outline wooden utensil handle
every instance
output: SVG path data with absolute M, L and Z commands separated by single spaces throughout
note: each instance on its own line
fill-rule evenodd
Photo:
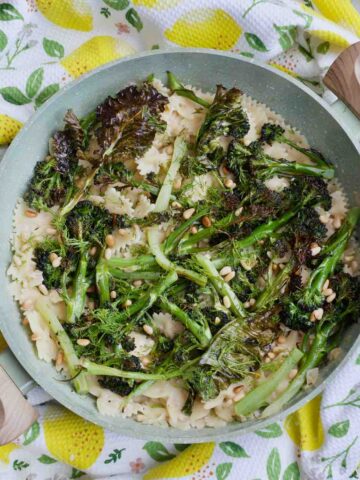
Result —
M 37 418 L 37 413 L 24 397 L 2 367 L 0 367 L 0 445 L 4 445 L 12 441 L 28 429 Z
M 345 50 L 335 61 L 330 68 L 324 79 L 324 84 L 341 100 L 345 103 L 358 118 L 360 118 L 360 41 Z

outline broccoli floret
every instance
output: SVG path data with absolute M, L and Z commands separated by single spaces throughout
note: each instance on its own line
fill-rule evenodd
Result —
M 52 264 L 50 257 L 51 254 L 55 254 L 60 257 L 64 254 L 64 250 L 61 246 L 56 240 L 51 239 L 47 239 L 36 246 L 34 250 L 34 260 L 37 268 L 42 272 L 43 276 L 43 284 L 49 289 L 56 289 L 61 286 L 62 278 L 64 270 L 64 266 L 62 265 L 55 267 Z
M 187 377 L 187 381 L 191 389 L 195 391 L 205 402 L 217 396 L 219 392 L 219 387 L 214 376 L 214 372 L 211 367 L 204 366 L 200 366 L 190 371 Z
M 120 379 L 122 378 L 114 377 L 107 376 L 105 377 L 99 377 L 98 381 L 101 387 L 109 390 L 123 397 L 127 396 L 130 394 L 134 387 L 130 385 L 127 381 Z

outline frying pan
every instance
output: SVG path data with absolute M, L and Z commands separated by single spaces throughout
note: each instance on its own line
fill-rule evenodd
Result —
M 16 436 L 34 419 L 34 415 L 19 391 L 7 377 L 11 377 L 24 395 L 35 381 L 60 403 L 85 419 L 117 432 L 144 439 L 154 439 L 176 443 L 191 443 L 222 439 L 256 430 L 282 418 L 300 407 L 324 389 L 326 383 L 340 377 L 335 376 L 354 350 L 360 346 L 359 336 L 360 324 L 353 324 L 345 333 L 341 341 L 342 355 L 322 368 L 316 385 L 309 390 L 300 392 L 281 412 L 271 418 L 252 420 L 242 423 L 235 422 L 220 428 L 183 431 L 173 428 L 166 428 L 138 423 L 133 420 L 103 416 L 97 411 L 94 399 L 90 396 L 81 397 L 74 392 L 70 384 L 59 382 L 53 366 L 38 359 L 27 333 L 21 322 L 19 311 L 9 292 L 9 280 L 6 273 L 11 257 L 9 241 L 11 235 L 13 211 L 17 200 L 22 194 L 36 163 L 46 155 L 50 135 L 61 127 L 65 111 L 71 107 L 79 117 L 92 110 L 106 95 L 113 94 L 129 83 L 142 80 L 151 73 L 165 81 L 165 70 L 171 70 L 185 83 L 200 87 L 204 90 L 214 90 L 215 84 L 222 84 L 228 87 L 237 85 L 247 94 L 264 103 L 284 117 L 288 123 L 299 129 L 308 139 L 309 143 L 320 150 L 337 167 L 337 175 L 345 189 L 351 205 L 359 205 L 358 184 L 360 177 L 360 165 L 358 149 L 360 133 L 359 122 L 346 106 L 339 101 L 331 107 L 300 82 L 270 67 L 232 54 L 205 50 L 172 49 L 170 50 L 144 53 L 109 64 L 68 85 L 38 110 L 12 143 L 0 165 L 0 293 L 0 328 L 13 354 L 8 350 L 0 356 L 0 417 L 0 444 L 5 443 Z M 327 76 L 326 82 L 352 109 L 357 115 L 360 111 L 360 92 L 357 76 L 356 58 L 360 55 L 359 43 L 353 48 L 345 52 Z M 14 411 L 19 412 L 14 423 Z M 19 364 L 25 369 L 28 375 L 24 374 Z

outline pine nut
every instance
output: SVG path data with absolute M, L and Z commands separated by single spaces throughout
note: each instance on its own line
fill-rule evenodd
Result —
M 55 252 L 51 252 L 53 253 L 50 253 L 49 258 L 50 262 L 52 262 L 58 258 L 58 256 Z
M 38 213 L 34 211 L 27 209 L 25 212 L 25 216 L 29 218 L 34 218 L 38 216 Z
M 22 324 L 25 326 L 29 325 L 29 321 L 27 317 L 24 317 L 22 321 Z
M 313 316 L 314 314 L 315 319 L 320 320 L 322 319 L 324 312 L 323 308 L 319 308 L 313 311 Z
M 257 301 L 253 298 L 252 297 L 249 301 L 250 306 L 254 306 L 256 302 Z
M 244 308 L 249 308 L 250 306 L 249 300 L 248 302 L 247 300 L 244 304 Z
M 240 216 L 244 208 L 245 207 L 241 207 L 239 208 L 235 211 L 235 215 L 236 217 Z
M 139 287 L 143 284 L 142 280 L 137 280 L 133 282 L 133 286 L 135 287 Z
M 324 291 L 328 289 L 329 287 L 329 279 L 327 279 L 324 284 L 323 289 Z
M 38 286 L 39 291 L 44 295 L 46 296 L 49 293 L 47 287 L 43 284 L 42 284 Z
M 319 218 L 320 222 L 324 224 L 326 224 L 328 221 L 328 216 L 326 215 L 321 215 Z
M 97 252 L 97 246 L 96 248 L 95 246 L 91 248 L 89 253 L 90 253 L 91 256 L 95 256 Z
M 272 269 L 275 273 L 279 268 L 278 264 L 274 263 L 272 265 Z
M 121 229 L 118 230 L 118 234 L 121 236 L 124 236 L 126 234 L 126 230 L 121 228 Z
M 151 358 L 149 356 L 145 356 L 141 358 L 141 362 L 144 367 L 147 367 L 151 362 Z
M 183 213 L 183 218 L 186 220 L 190 219 L 194 213 L 195 212 L 195 208 L 190 208 L 186 210 Z
M 223 299 L 223 303 L 226 308 L 230 308 L 231 304 L 230 298 L 228 296 L 224 296 Z
M 227 283 L 231 281 L 235 276 L 236 275 L 234 271 L 231 271 L 231 272 L 227 274 L 224 278 L 225 282 L 227 282 Z
M 46 229 L 46 233 L 49 235 L 55 235 L 57 232 L 55 228 L 49 227 Z
M 311 322 L 315 322 L 316 320 L 316 318 L 313 312 L 312 312 L 310 316 L 310 320 Z
M 282 335 L 280 335 L 277 340 L 277 341 L 279 344 L 283 344 L 286 343 L 286 337 Z
M 295 378 L 298 372 L 298 369 L 295 368 L 291 370 L 288 375 L 288 378 L 291 380 Z
M 340 217 L 336 217 L 333 222 L 333 226 L 335 229 L 339 229 L 341 226 L 341 222 L 342 224 Z
M 33 301 L 30 299 L 25 300 L 22 304 L 22 308 L 25 310 L 29 310 L 33 309 Z
M 196 226 L 192 226 L 190 230 L 191 235 L 192 234 L 196 234 L 198 231 L 197 227 Z
M 112 254 L 111 248 L 110 250 L 108 247 L 105 251 L 105 255 L 104 253 L 105 259 L 109 260 L 111 258 Z
M 267 364 L 271 362 L 271 359 L 268 357 L 265 358 L 265 363 L 267 363 Z
M 37 334 L 35 333 L 34 332 L 31 336 L 31 340 L 35 342 L 35 341 L 40 340 L 41 337 Z
M 172 154 L 174 149 L 173 144 L 172 146 L 171 144 L 167 146 L 165 150 L 165 152 L 169 155 L 171 155 Z
M 117 295 L 116 291 L 114 290 L 113 289 L 110 293 L 110 297 L 113 299 L 116 299 Z
M 332 301 L 336 298 L 336 294 L 335 291 L 332 295 L 328 296 L 326 300 L 328 304 L 329 303 L 334 302 Z
M 60 350 L 57 355 L 56 360 L 56 367 L 60 367 L 62 364 L 64 359 L 64 355 L 62 351 Z
M 84 339 L 79 339 L 77 340 L 77 344 L 80 346 L 86 347 L 87 346 L 91 343 L 89 339 L 83 338 Z
M 182 181 L 181 177 L 177 177 L 174 182 L 173 185 L 173 187 L 175 190 L 179 190 L 180 189 L 182 185 Z
M 226 266 L 222 268 L 219 273 L 220 273 L 221 276 L 225 276 L 231 272 L 232 270 L 233 269 L 229 266 Z
M 346 255 L 344 258 L 345 262 L 352 262 L 350 261 L 354 260 L 354 255 Z
M 202 222 L 203 226 L 207 228 L 211 226 L 212 224 L 211 220 L 208 216 L 204 216 L 202 219 Z
M 233 389 L 233 393 L 237 394 L 241 392 L 242 392 L 244 387 L 240 385 L 241 386 L 238 386 Z
M 123 305 L 125 308 L 128 307 L 132 305 L 132 301 L 129 299 L 127 299 L 124 303 Z
M 218 317 L 215 317 L 214 323 L 215 325 L 219 325 L 221 323 L 221 319 L 217 316 Z
M 106 241 L 107 246 L 111 248 L 114 247 L 115 243 L 115 239 L 113 235 L 111 234 L 107 234 L 105 238 L 105 243 Z
M 267 354 L 268 358 L 273 359 L 275 358 L 275 354 L 272 352 L 270 352 Z
M 143 327 L 144 332 L 148 334 L 148 335 L 152 335 L 154 331 L 153 332 L 153 328 L 149 325 L 145 324 Z
M 52 264 L 53 268 L 57 268 L 61 265 L 61 261 L 62 261 L 61 257 L 57 257 L 56 259 L 52 261 Z
M 231 179 L 229 178 L 225 180 L 224 184 L 226 188 L 233 189 L 236 187 L 236 183 Z
M 172 203 L 172 207 L 175 208 L 181 208 L 182 206 L 179 202 L 175 201 L 173 202 Z
M 323 294 L 327 297 L 333 294 L 333 290 L 330 288 L 326 288 L 328 289 L 323 290 Z
M 354 259 L 351 263 L 351 267 L 353 270 L 357 270 L 358 268 L 358 262 L 355 260 Z
M 313 246 L 310 250 L 311 251 L 311 255 L 314 256 L 318 255 L 321 251 L 321 247 L 315 244 L 317 246 Z

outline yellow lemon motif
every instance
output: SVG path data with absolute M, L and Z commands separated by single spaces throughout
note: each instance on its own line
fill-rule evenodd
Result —
M 322 40 L 330 42 L 330 43 L 344 48 L 349 47 L 350 43 L 347 39 L 336 33 L 331 31 L 325 30 L 309 30 L 308 32 L 312 35 Z
M 351 28 L 359 37 L 360 33 L 360 14 L 352 4 L 351 0 L 314 0 L 315 4 L 322 14 L 329 19 L 347 28 Z
M 91 9 L 86 0 L 36 0 L 37 7 L 47 20 L 63 28 L 72 29 L 82 31 L 91 31 L 93 28 L 93 19 Z
M 178 19 L 170 29 L 165 30 L 164 34 L 167 39 L 175 43 L 184 47 L 195 47 L 210 48 L 222 50 L 229 50 L 236 44 L 242 32 L 241 28 L 229 14 L 220 9 L 202 8 L 204 9 L 194 9 L 188 12 Z
M 270 62 L 269 65 L 275 68 L 276 68 L 281 71 L 290 75 L 291 76 L 296 78 L 297 76 L 297 74 L 291 70 L 284 66 L 273 62 Z
M 46 445 L 50 453 L 59 460 L 69 464 L 80 470 L 87 469 L 93 465 L 99 456 L 104 446 L 104 432 L 102 428 L 85 420 L 78 416 L 58 406 L 50 406 L 46 411 L 43 425 Z
M 320 448 L 324 441 L 324 435 L 320 412 L 321 396 L 317 396 L 300 409 L 287 417 L 284 423 L 284 426 L 288 434 L 292 440 L 301 450 L 312 451 Z
M 5 462 L 3 463 L 9 464 L 10 462 L 10 456 L 11 452 L 20 447 L 14 443 L 9 443 L 9 444 L 2 446 L 0 446 L 0 462 Z
M 4 114 L 0 114 L 0 144 L 6 144 L 11 142 L 11 141 L 19 131 L 23 124 L 19 121 L 8 116 Z M 0 337 L 0 345 L 1 343 L 1 335 Z
M 159 10 L 166 9 L 177 5 L 181 0 L 132 0 L 134 1 L 132 3 L 136 6 L 141 6 L 149 8 L 153 8 Z
M 211 443 L 195 444 L 190 446 L 175 458 L 151 469 L 144 475 L 143 480 L 161 480 L 169 478 L 178 478 L 196 473 L 207 464 L 212 456 L 216 444 L 212 442 Z
M 97 36 L 92 38 L 83 44 L 66 57 L 60 62 L 65 69 L 74 77 L 77 77 L 101 65 L 126 56 L 133 54 L 136 50 L 125 41 L 109 36 Z

